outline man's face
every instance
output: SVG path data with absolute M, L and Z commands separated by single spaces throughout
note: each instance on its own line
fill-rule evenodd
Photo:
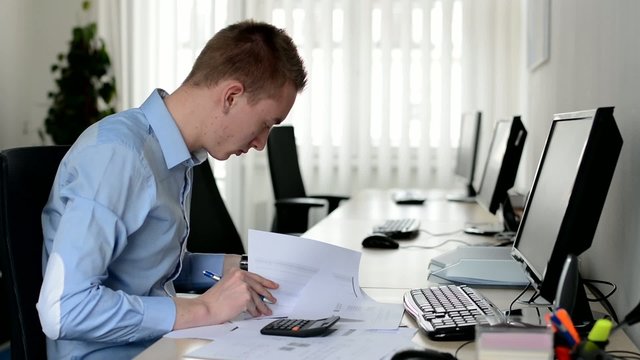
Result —
M 292 84 L 288 83 L 277 92 L 276 97 L 261 100 L 250 104 L 245 93 L 236 98 L 235 103 L 224 117 L 223 126 L 215 131 L 220 133 L 215 144 L 210 144 L 208 151 L 216 160 L 225 160 L 234 154 L 238 156 L 248 152 L 252 148 L 259 151 L 264 150 L 271 127 L 282 122 L 287 116 L 295 101 L 297 94 L 296 88 Z

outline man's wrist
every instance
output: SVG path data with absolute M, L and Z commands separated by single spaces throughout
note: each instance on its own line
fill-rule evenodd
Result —
M 240 256 L 241 257 L 239 265 L 240 269 L 245 270 L 245 271 L 248 270 L 248 255 L 244 254 Z

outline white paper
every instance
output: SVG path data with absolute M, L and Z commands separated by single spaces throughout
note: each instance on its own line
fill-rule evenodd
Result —
M 304 301 L 308 301 L 312 296 L 317 295 L 325 298 L 322 290 L 340 288 L 331 295 L 339 296 L 343 302 L 345 299 L 354 300 L 361 295 L 358 275 L 361 253 L 356 251 L 317 241 L 299 237 L 254 230 L 249 230 L 248 244 L 249 252 L 249 270 L 276 282 L 281 286 L 271 293 L 277 298 L 277 304 L 270 305 L 274 316 L 290 316 L 294 308 L 299 302 L 307 285 L 317 276 L 323 278 L 314 280 L 313 289 L 305 293 Z M 330 283 L 337 279 L 341 280 L 337 283 Z
M 321 359 L 332 359 L 336 360 L 345 359 L 379 359 L 387 357 L 401 349 L 415 347 L 411 340 L 417 329 L 398 329 L 391 331 L 378 331 L 345 329 L 336 331 L 328 336 L 322 337 L 302 338 L 271 336 L 256 334 L 255 330 L 238 328 L 225 337 L 222 341 L 215 342 L 201 347 L 185 356 L 208 359 L 276 359 L 280 360 Z
M 359 286 L 359 272 L 360 252 L 313 240 L 293 236 L 249 230 L 249 270 L 279 283 L 280 287 L 272 292 L 278 304 L 269 304 L 275 315 L 284 315 L 294 318 L 317 319 L 337 315 L 341 318 L 328 335 L 323 337 L 301 338 L 262 335 L 259 330 L 273 319 L 236 319 L 226 326 L 195 328 L 190 337 L 214 339 L 213 343 L 204 346 L 186 355 L 191 357 L 237 359 L 343 359 L 364 358 L 381 359 L 401 349 L 414 346 L 410 341 L 417 329 L 398 329 L 404 310 L 403 304 L 381 304 L 368 297 Z
M 287 316 L 291 318 L 317 319 L 337 315 L 342 318 L 339 323 L 349 322 L 354 329 L 397 329 L 404 311 L 402 304 L 382 304 L 374 301 L 363 292 L 359 285 L 359 268 L 361 253 L 356 251 L 318 241 L 295 236 L 253 230 L 249 230 L 249 270 L 279 283 L 280 287 L 272 292 L 277 299 L 277 304 L 269 305 L 273 312 L 273 316 Z
M 225 324 L 205 326 L 191 328 L 173 331 L 164 335 L 164 337 L 173 338 L 190 338 L 210 340 L 215 340 L 220 338 L 230 333 L 233 329 L 237 328 L 237 325 L 230 323 L 225 323 Z

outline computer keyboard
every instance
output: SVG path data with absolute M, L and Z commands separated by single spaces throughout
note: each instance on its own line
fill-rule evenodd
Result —
M 382 224 L 374 227 L 373 232 L 376 233 L 382 233 L 392 238 L 396 238 L 397 239 L 413 237 L 418 233 L 420 225 L 420 220 L 413 218 L 403 218 L 401 219 L 388 219 Z
M 480 324 L 494 325 L 506 322 L 506 317 L 501 311 L 480 293 L 464 285 L 443 285 L 419 289 L 413 289 L 406 293 L 403 300 L 405 309 L 432 340 L 473 340 L 475 335 L 475 325 Z

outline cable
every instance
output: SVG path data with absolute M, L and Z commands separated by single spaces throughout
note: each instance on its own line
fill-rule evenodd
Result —
M 531 288 L 531 283 L 529 283 L 514 299 L 510 304 L 509 308 L 509 312 L 507 316 L 507 323 L 510 323 L 510 320 L 511 314 L 513 310 L 513 306 L 518 299 L 522 296 L 523 296 L 526 291 L 530 288 Z
M 588 288 L 590 292 L 594 293 L 598 297 L 594 298 L 587 298 L 588 301 L 596 302 L 600 302 L 605 309 L 616 323 L 619 323 L 618 319 L 617 314 L 611 303 L 609 302 L 608 298 L 614 294 L 617 290 L 617 286 L 613 283 L 605 281 L 600 280 L 588 279 L 583 279 L 584 285 Z M 597 283 L 611 285 L 613 289 L 606 295 L 603 294 L 599 288 L 595 284 Z
M 606 281 L 590 279 L 583 279 L 583 282 L 588 286 L 590 290 L 594 289 L 601 297 L 597 298 L 587 298 L 588 301 L 595 302 L 606 300 L 616 292 L 617 288 L 616 284 Z M 611 286 L 612 290 L 608 294 L 604 295 L 602 293 L 594 284 L 605 284 Z
M 622 350 L 613 350 L 605 352 L 609 355 L 610 355 L 615 358 L 624 359 L 640 359 L 640 353 L 630 351 Z
M 458 356 L 458 352 L 465 346 L 469 344 L 474 342 L 474 340 L 470 340 L 460 345 L 456 350 L 454 354 L 454 357 L 457 358 Z
M 423 232 L 433 237 L 445 236 L 449 235 L 453 235 L 463 231 L 462 229 L 458 229 L 454 231 L 439 233 L 435 233 L 428 231 L 430 230 L 423 229 L 419 229 L 419 231 Z
M 449 239 L 444 241 L 439 244 L 431 246 L 419 245 L 408 245 L 400 246 L 400 248 L 415 248 L 430 249 L 434 249 L 442 246 L 450 242 L 454 242 L 461 243 L 468 246 L 472 246 L 472 245 L 464 241 L 455 239 Z

